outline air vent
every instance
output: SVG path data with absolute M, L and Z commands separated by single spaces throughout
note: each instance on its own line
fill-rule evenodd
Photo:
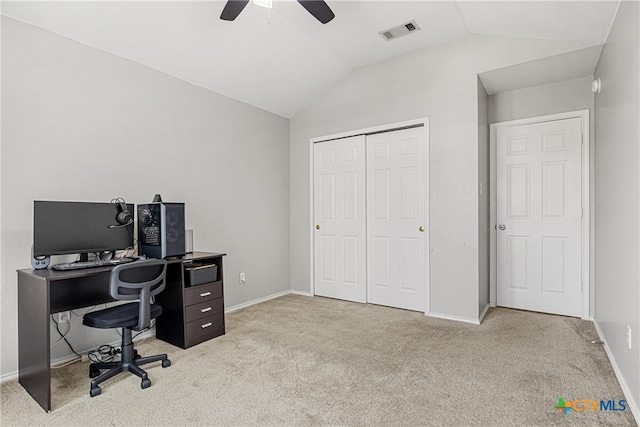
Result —
M 389 41 L 400 37 L 416 31 L 420 30 L 420 28 L 416 22 L 413 20 L 402 25 L 397 26 L 390 29 L 379 32 L 379 33 L 385 40 Z

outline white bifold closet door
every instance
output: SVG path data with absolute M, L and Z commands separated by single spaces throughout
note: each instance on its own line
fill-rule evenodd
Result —
M 314 251 L 315 294 L 330 297 L 360 302 L 365 302 L 425 312 L 426 303 L 427 254 L 426 193 L 427 147 L 424 127 L 419 127 L 323 142 L 314 144 L 314 216 L 315 220 Z

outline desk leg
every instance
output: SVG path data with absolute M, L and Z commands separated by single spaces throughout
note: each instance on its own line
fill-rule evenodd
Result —
M 43 408 L 47 412 L 51 411 L 50 333 L 49 283 L 45 280 L 27 276 L 18 273 L 18 322 L 19 344 L 19 382 Z

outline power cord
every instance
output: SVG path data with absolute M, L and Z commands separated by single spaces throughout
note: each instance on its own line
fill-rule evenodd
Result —
M 98 347 L 96 350 L 89 351 L 85 354 L 91 363 L 103 363 L 115 361 L 115 357 L 122 352 L 121 348 L 117 348 L 111 345 L 105 344 Z M 78 357 L 70 362 L 57 366 L 51 368 L 56 369 L 65 367 L 82 359 L 83 355 L 77 352 L 66 338 L 72 330 L 72 322 L 69 322 L 69 328 L 64 335 L 60 329 L 60 325 L 56 320 L 54 315 L 50 315 L 51 319 L 55 325 L 60 338 L 50 346 L 51 348 L 60 342 L 64 340 L 73 353 Z M 149 327 L 137 332 L 132 338 L 133 339 L 145 332 L 152 330 L 156 325 L 156 319 L 152 319 Z M 114 329 L 120 337 L 122 336 L 119 329 Z M 93 310 L 98 306 L 92 306 L 87 312 L 87 313 Z M 146 338 L 139 342 L 139 343 L 144 342 Z M 80 315 L 78 314 L 71 310 L 75 315 Z M 107 307 L 106 302 L 103 306 Z
M 53 320 L 56 325 L 56 328 L 58 332 L 61 336 L 59 339 L 50 345 L 50 348 L 52 348 L 57 344 L 67 337 L 70 333 L 72 329 L 72 324 L 73 323 L 69 322 L 69 327 L 67 331 L 63 334 L 61 333 L 59 325 L 56 321 L 53 314 L 52 316 L 51 314 L 51 319 Z
M 64 340 L 73 353 L 77 355 L 77 356 L 81 358 L 83 356 L 77 352 L 75 350 L 66 337 L 71 330 L 71 321 L 70 323 L 69 321 L 70 325 L 69 329 L 66 334 L 63 334 L 60 329 L 59 324 L 55 319 L 53 315 L 51 315 L 51 319 L 52 319 L 56 327 L 57 332 L 58 332 L 61 337 L 58 341 L 51 346 L 51 347 L 56 344 L 62 340 Z
M 115 356 L 120 353 L 121 353 L 121 349 L 116 348 L 110 345 L 100 345 L 96 350 L 90 351 L 87 354 L 89 361 L 93 363 L 103 363 L 115 361 Z

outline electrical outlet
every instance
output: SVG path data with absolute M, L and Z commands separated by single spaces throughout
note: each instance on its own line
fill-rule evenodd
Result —
M 66 323 L 71 321 L 70 312 L 71 311 L 63 311 L 65 312 L 61 312 L 57 313 L 57 319 L 58 323 Z
M 627 326 L 627 338 L 628 348 L 631 349 L 632 349 L 632 337 L 631 328 L 628 324 Z
M 82 354 L 81 357 L 81 361 L 83 362 L 87 362 L 89 361 L 89 357 L 88 354 Z
M 246 282 L 246 277 L 244 272 L 241 272 L 239 276 L 239 281 L 241 284 L 245 284 Z

